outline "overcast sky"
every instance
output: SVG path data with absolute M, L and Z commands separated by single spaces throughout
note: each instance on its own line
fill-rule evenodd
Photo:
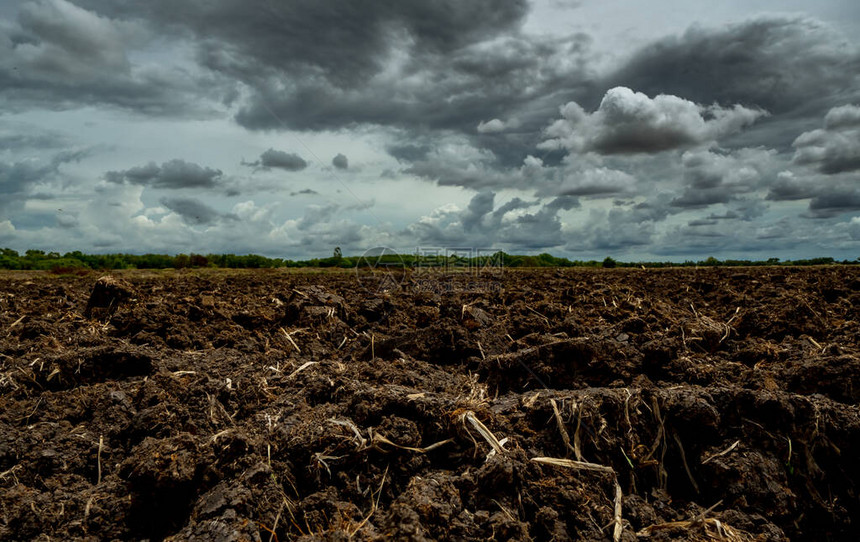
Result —
M 337 245 L 349 256 L 380 245 L 411 253 L 419 248 L 493 248 L 515 253 L 548 252 L 577 259 L 613 257 L 625 259 L 860 257 L 860 3 L 855 0 L 650 0 L 468 0 L 6 0 L 0 4 L 0 247 L 93 252 L 250 252 L 289 258 L 328 256 Z

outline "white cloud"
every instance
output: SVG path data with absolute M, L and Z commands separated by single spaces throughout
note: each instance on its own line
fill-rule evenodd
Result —
M 795 149 L 794 162 L 803 165 L 811 165 L 824 174 L 836 174 L 860 170 L 860 107 L 852 105 L 846 105 L 831 109 L 825 117 L 824 129 L 818 129 L 802 133 L 793 143 Z
M 480 122 L 477 127 L 477 131 L 482 134 L 487 133 L 498 133 L 504 131 L 506 127 L 505 123 L 498 119 L 493 119 L 487 122 Z
M 0 221 L 0 238 L 11 236 L 16 233 L 16 229 L 10 220 Z
M 833 108 L 825 115 L 825 128 L 829 130 L 836 130 L 846 128 L 860 127 L 860 106 L 852 105 L 849 104 Z
M 596 111 L 589 114 L 577 102 L 569 102 L 561 108 L 562 119 L 556 121 L 546 129 L 545 134 L 548 139 L 538 146 L 543 149 L 566 149 L 575 153 L 594 152 L 607 155 L 616 154 L 652 153 L 710 143 L 724 136 L 735 133 L 754 122 L 767 113 L 739 105 L 727 109 L 716 105 L 702 106 L 676 96 L 660 94 L 653 98 L 625 87 L 616 87 L 608 90 Z

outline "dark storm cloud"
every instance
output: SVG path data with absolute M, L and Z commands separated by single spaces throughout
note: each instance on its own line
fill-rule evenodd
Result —
M 213 169 L 179 159 L 175 159 L 158 166 L 155 162 L 151 162 L 144 166 L 136 167 L 122 171 L 110 171 L 105 174 L 105 180 L 114 183 L 129 183 L 154 188 L 172 189 L 195 188 L 212 188 L 218 186 L 223 174 L 220 170 Z
M 732 198 L 731 192 L 721 189 L 695 189 L 686 191 L 682 195 L 672 200 L 671 204 L 676 207 L 689 208 L 701 208 L 720 203 L 728 203 Z
M 796 177 L 792 172 L 786 171 L 780 173 L 772 184 L 766 197 L 767 200 L 776 201 L 790 201 L 808 199 L 814 196 L 816 191 L 816 186 L 809 178 L 803 177 Z
M 547 140 L 538 147 L 544 149 L 564 148 L 577 153 L 594 152 L 607 155 L 618 154 L 653 153 L 699 145 L 739 131 L 764 115 L 763 111 L 736 105 L 730 108 L 715 106 L 704 107 L 677 96 L 660 94 L 653 98 L 625 87 L 616 87 L 607 91 L 597 110 L 590 114 L 574 101 L 561 108 L 562 119 L 554 122 L 546 131 Z
M 533 201 L 531 202 L 525 201 L 518 197 L 516 197 L 494 210 L 492 214 L 494 224 L 499 224 L 504 215 L 512 211 L 532 207 L 538 204 L 538 201 Z
M 35 159 L 29 159 L 13 162 L 0 161 L 0 203 L 0 207 L 7 206 L 17 199 L 28 194 L 32 187 L 40 183 L 53 182 L 63 177 L 60 169 L 62 165 L 73 162 L 78 162 L 90 153 L 86 150 L 75 150 L 57 153 L 48 160 Z
M 710 219 L 695 219 L 697 220 L 692 220 L 688 222 L 688 226 L 694 227 L 701 226 L 712 226 L 718 223 L 716 220 Z
M 349 2 L 326 0 L 272 1 L 220 0 L 198 3 L 158 0 L 143 2 L 107 0 L 81 0 L 83 5 L 116 17 L 141 18 L 162 30 L 193 38 L 201 65 L 247 85 L 248 99 L 242 102 L 236 119 L 244 126 L 256 129 L 277 128 L 312 129 L 336 128 L 360 124 L 467 128 L 472 132 L 481 120 L 496 118 L 534 100 L 561 91 L 570 100 L 573 88 L 583 83 L 584 68 L 581 61 L 588 40 L 583 36 L 562 39 L 521 36 L 519 30 L 529 10 L 527 0 L 478 0 L 467 2 L 455 0 L 361 0 Z M 553 99 L 552 108 L 562 100 Z
M 166 197 L 159 200 L 159 203 L 171 211 L 179 215 L 183 221 L 190 225 L 207 225 L 215 222 L 224 216 L 216 210 L 196 199 L 192 198 L 170 198 Z
M 518 178 L 515 172 L 498 171 L 473 165 L 469 168 L 467 164 L 446 164 L 433 160 L 426 160 L 414 164 L 402 172 L 417 176 L 428 180 L 432 180 L 443 186 L 461 186 L 476 189 L 491 187 L 516 186 Z
M 320 193 L 310 188 L 308 188 L 297 191 L 291 192 L 290 196 L 305 195 L 317 195 Z
M 727 206 L 734 207 L 721 214 L 711 213 L 705 216 L 689 221 L 687 226 L 716 226 L 727 221 L 732 221 L 739 220 L 748 222 L 763 215 L 768 206 L 758 199 L 744 199 L 731 201 Z
M 463 227 L 466 232 L 473 231 L 483 218 L 483 217 L 493 211 L 495 194 L 492 192 L 481 192 L 473 197 L 468 206 L 467 211 L 463 214 L 462 221 Z
M 491 149 L 501 167 L 517 167 L 540 140 L 539 131 L 560 104 L 593 92 L 595 76 L 590 67 L 590 38 L 582 33 L 561 38 L 523 34 L 521 27 L 530 8 L 525 0 L 477 0 L 472 2 L 405 0 L 339 2 L 335 0 L 274 1 L 213 0 L 202 4 L 161 0 L 142 2 L 107 0 L 80 0 L 81 5 L 116 19 L 129 20 L 193 48 L 200 67 L 207 69 L 211 79 L 200 85 L 209 93 L 227 94 L 230 81 L 236 122 L 250 129 L 328 130 L 370 125 L 401 128 L 407 137 L 434 136 L 444 130 L 472 136 L 475 147 Z M 420 158 L 422 151 L 398 144 L 391 154 L 406 163 Z M 503 118 L 505 132 L 478 133 L 478 125 Z
M 425 160 L 428 155 L 432 150 L 431 145 L 422 145 L 407 144 L 403 145 L 391 145 L 386 148 L 386 152 L 400 162 L 417 162 Z
M 338 153 L 332 160 L 332 165 L 336 168 L 342 170 L 348 169 L 348 159 L 344 154 Z
M 339 86 L 336 81 L 322 77 L 296 78 L 293 74 L 272 71 L 247 83 L 252 86 L 252 93 L 235 118 L 241 125 L 253 129 L 288 128 L 306 130 L 317 130 L 368 125 L 390 126 L 426 130 L 450 129 L 479 136 L 475 127 L 483 120 L 513 113 L 523 118 L 523 130 L 535 131 L 558 104 L 579 95 L 591 80 L 583 63 L 561 61 L 565 55 L 584 57 L 584 50 L 577 50 L 578 41 L 574 39 L 564 42 L 534 43 L 540 39 L 508 36 L 491 45 L 477 44 L 459 51 L 417 53 L 406 44 L 394 47 L 412 53 L 401 67 L 394 63 L 389 69 L 394 71 L 347 87 Z M 483 72 L 472 70 L 471 65 L 498 66 L 495 71 Z M 523 49 L 523 58 L 510 67 L 508 57 Z M 457 63 L 457 56 L 469 62 Z
M 831 109 L 825 117 L 824 128 L 802 133 L 792 144 L 795 148 L 794 163 L 804 165 L 811 165 L 824 174 L 835 174 L 860 170 L 860 107 L 851 104 Z
M 514 246 L 524 247 L 529 250 L 541 249 L 563 245 L 565 241 L 562 230 L 562 222 L 558 215 L 562 211 L 567 211 L 580 206 L 579 200 L 572 196 L 560 196 L 551 200 L 534 213 L 529 213 L 516 217 L 512 224 L 506 226 L 503 231 L 496 239 Z
M 306 168 L 308 164 L 305 160 L 296 154 L 275 150 L 270 148 L 261 155 L 259 160 L 251 163 L 243 162 L 243 165 L 249 166 L 264 170 L 268 170 L 272 168 L 282 169 L 288 171 L 300 171 Z
M 787 171 L 780 173 L 770 187 L 766 200 L 773 201 L 786 201 L 809 200 L 808 210 L 803 216 L 810 218 L 832 218 L 842 214 L 860 210 L 860 188 L 858 188 L 857 178 L 849 175 L 805 174 L 801 171 L 796 175 L 791 172 Z
M 34 160 L 26 160 L 24 161 L 8 163 L 0 161 L 0 193 L 8 197 L 23 192 L 25 188 L 29 185 L 57 173 L 57 164 L 51 162 L 47 163 Z
M 620 251 L 651 244 L 655 235 L 655 222 L 663 219 L 669 214 L 662 202 L 666 199 L 662 197 L 654 199 L 656 203 L 644 202 L 628 208 L 614 207 L 607 213 L 592 211 L 590 221 L 578 231 L 573 232 L 568 243 L 567 248 L 572 251 Z
M 826 110 L 847 97 L 860 95 L 860 55 L 855 45 L 821 22 L 803 18 L 764 17 L 716 30 L 695 26 L 680 36 L 662 39 L 645 47 L 631 58 L 621 69 L 607 77 L 607 86 L 626 85 L 650 95 L 665 93 L 674 94 L 699 103 L 728 105 L 739 103 L 749 107 L 759 107 L 776 114 L 798 109 L 817 111 Z
M 635 188 L 636 178 L 625 172 L 604 167 L 595 167 L 580 169 L 574 167 L 566 168 L 562 167 L 557 169 L 557 176 L 562 180 L 554 182 L 550 182 L 544 187 L 538 190 L 537 194 L 542 196 L 551 195 L 579 196 L 592 198 L 616 196 L 620 194 L 633 192 Z
M 707 220 L 730 220 L 740 218 L 739 214 L 733 211 L 727 211 L 726 213 L 719 215 L 712 212 L 707 218 Z
M 643 202 L 632 205 L 629 210 L 615 208 L 610 211 L 610 218 L 619 223 L 634 224 L 639 224 L 647 222 L 658 222 L 664 220 L 671 213 L 668 204 L 669 199 L 668 194 L 658 194 L 657 196 Z
M 115 20 L 81 8 L 65 0 L 40 0 L 21 4 L 17 22 L 0 26 L 0 105 L 13 110 L 34 107 L 61 109 L 90 104 L 109 104 L 148 114 L 198 114 L 211 109 L 203 105 L 199 97 L 215 97 L 218 87 L 213 78 L 195 75 L 181 69 L 138 65 L 130 61 L 128 54 L 130 44 L 148 39 L 141 27 L 136 24 Z
M 779 172 L 775 181 L 770 185 L 766 200 L 773 201 L 788 201 L 809 200 L 808 211 L 803 216 L 810 218 L 832 218 L 848 212 L 860 210 L 860 190 L 857 186 L 857 179 L 847 175 L 806 174 L 802 172 L 794 173 L 789 171 Z
M 480 231 L 492 237 L 495 243 L 506 242 L 506 238 L 511 228 L 510 219 L 506 223 L 505 218 L 508 213 L 522 209 L 526 209 L 542 205 L 540 200 L 526 201 L 516 197 L 498 207 L 495 207 L 495 193 L 484 191 L 474 195 L 467 208 L 460 216 L 460 222 L 465 232 Z M 555 213 L 569 203 L 568 209 L 578 205 L 578 201 L 574 198 L 563 197 L 552 201 L 542 209 L 544 213 L 541 218 L 546 218 Z M 503 232 L 504 228 L 508 233 Z
M 740 196 L 763 188 L 776 161 L 775 152 L 761 149 L 740 149 L 730 152 L 711 150 L 687 151 L 681 156 L 683 193 L 671 201 L 672 206 L 680 208 L 701 208 L 720 203 L 726 203 L 737 200 Z
M 289 2 L 273 0 L 213 0 L 202 3 L 153 0 L 147 2 L 104 0 L 82 0 L 82 4 L 112 14 L 140 16 L 179 31 L 189 31 L 205 41 L 201 50 L 202 60 L 215 68 L 237 73 L 246 70 L 271 70 L 302 75 L 317 74 L 341 86 L 349 86 L 366 80 L 382 69 L 391 51 L 391 42 L 398 38 L 407 39 L 417 54 L 452 51 L 515 27 L 521 22 L 529 9 L 526 0 L 477 0 L 466 3 L 455 0 L 424 1 L 420 0 L 358 0 L 347 2 L 332 0 L 294 0 Z M 253 65 L 242 65 L 245 60 L 253 60 Z
M 849 187 L 841 187 L 822 193 L 810 200 L 809 207 L 810 216 L 814 218 L 831 218 L 847 212 L 856 211 L 860 210 L 860 189 Z

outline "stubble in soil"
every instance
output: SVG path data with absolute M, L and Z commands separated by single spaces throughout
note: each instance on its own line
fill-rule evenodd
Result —
M 468 276 L 439 276 L 437 291 L 407 274 L 398 288 L 369 293 L 352 274 L 293 274 L 281 271 L 153 273 L 126 273 L 98 282 L 99 275 L 64 277 L 35 274 L 0 275 L 0 539 L 302 540 L 395 539 L 600 540 L 710 540 L 856 539 L 860 480 L 860 323 L 860 271 L 849 267 L 818 268 L 510 271 L 487 279 L 476 289 Z

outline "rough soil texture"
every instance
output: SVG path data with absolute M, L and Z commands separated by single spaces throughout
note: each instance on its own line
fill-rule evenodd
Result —
M 404 276 L 402 289 L 368 293 L 353 274 L 297 274 L 279 271 L 155 273 L 126 273 L 98 283 L 99 274 L 70 277 L 18 273 L 0 276 L 0 539 L 292 540 L 401 539 L 627 540 L 855 540 L 858 534 L 860 467 L 860 268 L 511 271 L 492 277 L 422 277 Z M 560 466 L 533 461 L 537 456 L 581 461 Z M 503 443 L 493 452 L 492 436 Z

